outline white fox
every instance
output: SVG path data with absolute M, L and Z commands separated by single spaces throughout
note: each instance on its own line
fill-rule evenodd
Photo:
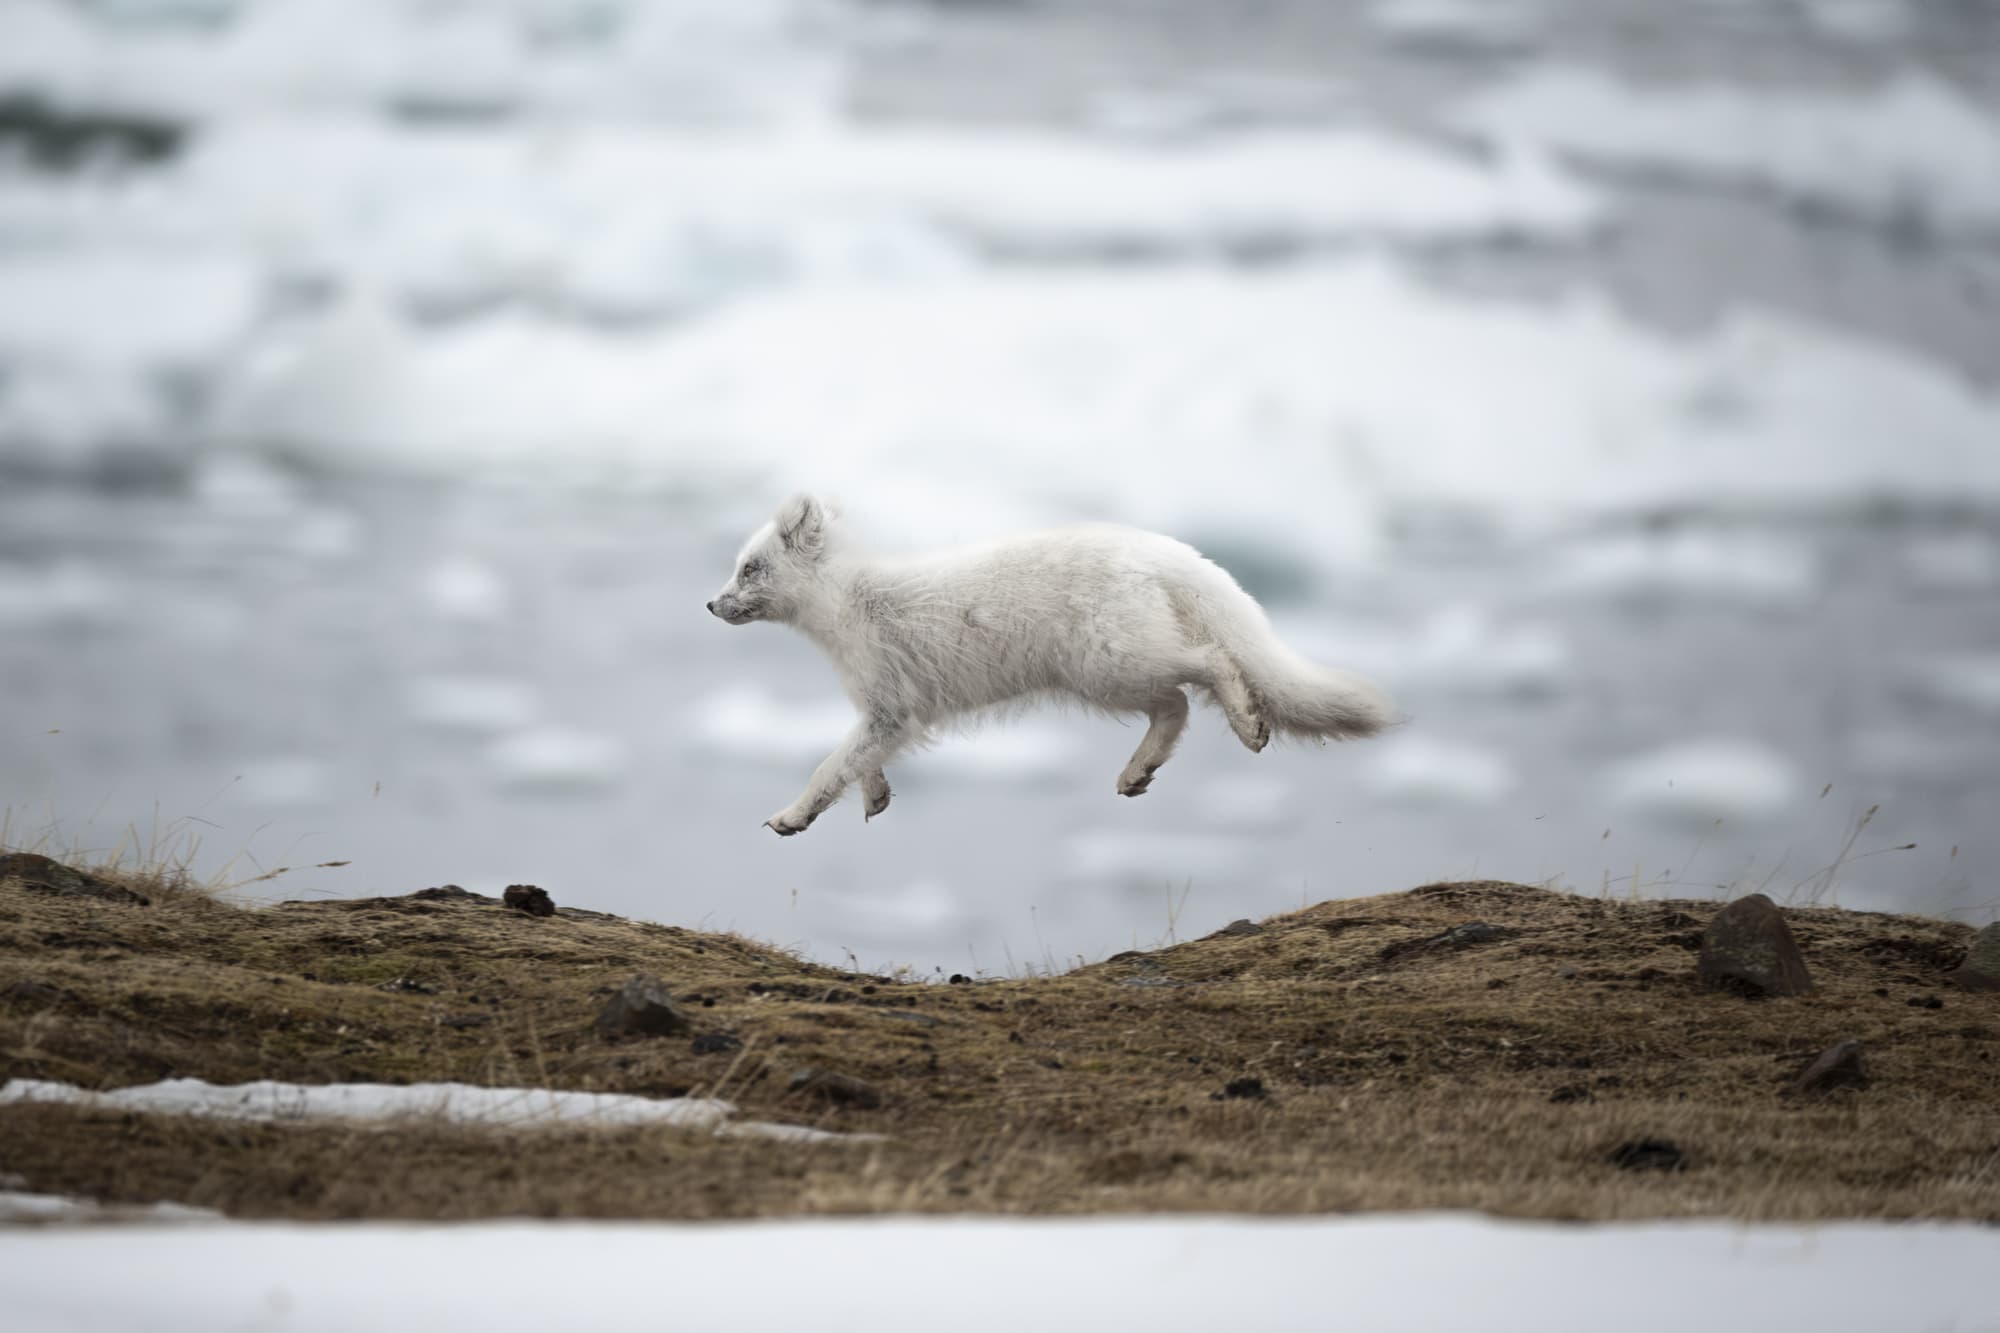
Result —
M 732 577 L 706 609 L 732 625 L 767 619 L 802 629 L 832 659 L 861 718 L 818 768 L 797 800 L 765 822 L 781 837 L 801 832 L 858 780 L 867 819 L 884 812 L 892 796 L 883 766 L 942 722 L 1011 702 L 1065 694 L 1108 713 L 1145 713 L 1151 725 L 1116 781 L 1119 794 L 1140 796 L 1170 755 L 1188 720 L 1188 684 L 1218 703 L 1235 734 L 1252 752 L 1262 751 L 1274 732 L 1333 739 L 1373 735 L 1390 721 L 1391 704 L 1383 692 L 1357 676 L 1312 665 L 1279 642 L 1258 603 L 1225 572 L 1179 540 L 1113 525 L 1079 526 L 1032 533 L 921 557 L 873 558 L 847 548 L 828 505 L 804 494 L 790 499 L 746 542 Z

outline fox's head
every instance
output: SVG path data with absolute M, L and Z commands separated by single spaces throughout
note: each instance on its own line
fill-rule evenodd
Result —
M 788 499 L 768 522 L 754 532 L 737 557 L 734 574 L 706 609 L 729 624 L 741 624 L 756 620 L 792 621 L 816 588 L 833 515 L 827 505 L 815 497 L 801 494 Z

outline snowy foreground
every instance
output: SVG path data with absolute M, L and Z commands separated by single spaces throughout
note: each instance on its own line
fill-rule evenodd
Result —
M 2000 1231 L 1972 1226 L 1849 1224 L 1812 1228 L 1750 1228 L 1714 1223 L 1587 1227 L 1515 1223 L 1455 1214 L 1302 1219 L 1176 1218 L 1041 1220 L 887 1218 L 738 1224 L 215 1225 L 49 1228 L 11 1232 L 0 1244 L 0 1291 L 11 1328 L 29 1331 L 453 1329 L 749 1329 L 878 1330 L 904 1317 L 963 1333 L 1041 1329 L 1467 1330 L 1580 1333 L 1811 1328 L 1817 1333 L 1987 1333 L 2000 1327 L 1990 1276 L 2000 1269 Z

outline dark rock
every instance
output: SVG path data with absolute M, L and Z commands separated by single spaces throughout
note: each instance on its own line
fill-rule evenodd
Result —
M 455 884 L 440 885 L 416 891 L 408 895 L 410 898 L 429 901 L 460 901 L 489 902 L 494 901 L 484 895 L 473 893 Z
M 1911 1007 L 1935 1010 L 1945 1007 L 1944 1002 L 1941 998 L 1935 995 L 1923 995 L 1909 998 L 1905 1003 Z
M 707 1033 L 696 1037 L 691 1044 L 692 1053 L 698 1055 L 722 1053 L 741 1049 L 744 1044 L 742 1040 L 732 1035 L 721 1033 Z
M 2 994 L 11 999 L 50 1004 L 76 1003 L 78 997 L 65 989 L 33 981 L 18 981 L 8 986 Z
M 1242 1077 L 1229 1081 L 1220 1092 L 1212 1095 L 1213 1100 L 1242 1099 L 1265 1099 L 1268 1095 L 1267 1089 L 1260 1079 L 1253 1077 Z
M 531 885 L 518 884 L 506 886 L 502 901 L 506 907 L 534 916 L 547 917 L 555 915 L 556 907 L 548 893 L 539 887 Z
M 1711 921 L 1703 935 L 1696 973 L 1708 984 L 1733 989 L 1751 996 L 1800 995 L 1812 991 L 1812 983 L 1802 956 L 1781 912 L 1767 895 L 1751 894 L 1726 905 Z
M 601 1035 L 612 1036 L 628 1033 L 652 1035 L 674 1035 L 690 1031 L 692 1022 L 672 1001 L 666 989 L 657 978 L 641 974 L 630 978 L 610 1000 L 595 1021 L 594 1027 Z
M 0 880 L 15 880 L 32 891 L 67 896 L 86 896 L 129 905 L 150 906 L 150 898 L 36 853 L 17 852 L 0 855 Z
M 1788 1090 L 1795 1095 L 1812 1095 L 1849 1087 L 1865 1087 L 1868 1082 L 1860 1041 L 1849 1039 L 1839 1042 L 1823 1051 L 1797 1075 Z
M 804 1066 L 793 1072 L 789 1081 L 789 1091 L 818 1097 L 830 1102 L 865 1109 L 878 1109 L 884 1104 L 885 1096 L 874 1084 L 834 1071 Z
M 1625 1170 L 1645 1170 L 1676 1171 L 1685 1170 L 1687 1164 L 1682 1149 L 1667 1139 L 1642 1139 L 1622 1143 L 1610 1153 L 1608 1159 L 1613 1165 Z
M 964 985 L 971 984 L 971 978 L 965 974 L 953 973 L 948 980 L 948 984 L 953 985 Z
M 1966 957 L 1961 965 L 1951 973 L 1951 978 L 1959 987 L 1974 991 L 2000 991 L 2000 921 L 1984 926 L 1974 937 Z
M 1594 1094 L 1589 1087 L 1581 1084 L 1573 1084 L 1559 1087 L 1553 1091 L 1548 1100 L 1553 1104 L 1565 1104 L 1595 1101 Z
M 1210 939 L 1232 937 L 1246 937 L 1264 934 L 1266 929 L 1261 925 L 1246 918 L 1233 921 L 1206 937 Z

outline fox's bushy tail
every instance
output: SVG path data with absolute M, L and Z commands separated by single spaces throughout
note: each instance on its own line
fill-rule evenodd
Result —
M 1387 693 L 1357 674 L 1317 665 L 1283 644 L 1257 602 L 1225 575 L 1227 590 L 1217 589 L 1203 599 L 1208 631 L 1241 671 L 1264 718 L 1274 730 L 1293 736 L 1323 739 L 1349 739 L 1372 736 L 1397 719 Z

